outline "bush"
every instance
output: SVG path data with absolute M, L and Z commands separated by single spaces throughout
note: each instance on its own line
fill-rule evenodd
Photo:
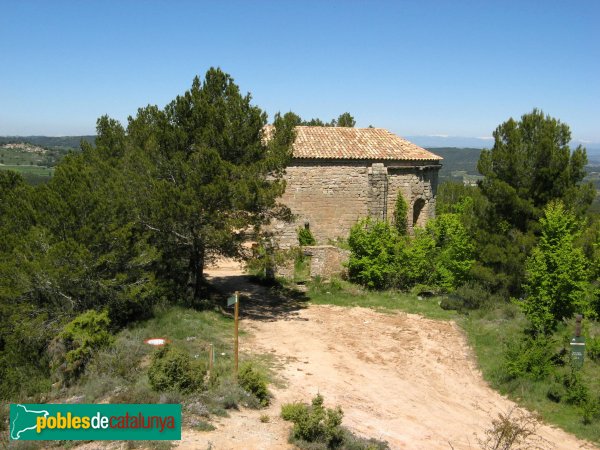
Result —
M 394 214 L 394 224 L 398 233 L 401 235 L 407 235 L 408 231 L 408 222 L 407 218 L 408 206 L 402 194 L 402 192 L 398 192 L 398 196 L 397 196 Z
M 566 403 L 581 406 L 585 404 L 589 401 L 589 389 L 585 383 L 583 382 L 581 374 L 575 369 L 571 369 L 570 371 L 562 376 L 562 383 L 565 388 L 565 394 L 563 399 Z
M 399 246 L 398 271 L 394 274 L 396 287 L 408 288 L 420 284 L 429 285 L 432 280 L 435 268 L 435 241 L 431 234 L 420 228 L 417 228 L 413 238 L 404 245 Z
M 281 417 L 285 420 L 295 422 L 299 419 L 301 415 L 305 414 L 306 410 L 308 406 L 302 403 L 290 403 L 282 405 L 281 412 Z
M 300 403 L 293 403 L 282 405 L 281 412 L 281 417 L 294 423 L 290 438 L 290 442 L 294 444 L 299 448 L 307 450 L 322 450 L 340 448 L 348 450 L 389 450 L 388 443 L 374 439 L 367 439 L 356 436 L 347 429 L 341 426 L 343 414 L 341 408 L 327 409 L 323 407 L 323 399 L 322 395 L 317 395 L 312 401 L 311 405 Z
M 407 289 L 417 284 L 434 284 L 447 291 L 451 291 L 466 281 L 473 264 L 473 244 L 457 214 L 445 214 L 429 222 L 425 229 L 417 228 L 413 237 L 403 236 L 385 221 L 374 220 L 370 218 L 362 219 L 352 227 L 348 241 L 351 251 L 348 266 L 350 280 L 372 289 L 381 289 L 392 287 Z
M 586 347 L 587 356 L 593 361 L 600 362 L 600 337 L 592 337 L 587 340 Z
M 458 214 L 447 213 L 441 215 L 435 219 L 428 222 L 426 228 L 427 232 L 430 233 L 434 240 L 436 249 L 434 259 L 435 270 L 432 275 L 432 281 L 441 287 L 449 291 L 453 290 L 467 281 L 469 272 L 475 261 L 473 257 L 474 246 L 470 237 L 462 223 Z
M 520 411 L 514 407 L 505 413 L 498 413 L 496 418 L 492 418 L 492 424 L 485 432 L 485 437 L 481 438 L 477 435 L 476 439 L 481 449 L 489 450 L 525 448 L 546 448 L 550 443 L 537 434 L 538 429 L 540 425 L 540 418 L 536 415 L 529 412 Z
M 78 316 L 66 325 L 63 330 L 50 344 L 49 351 L 52 360 L 51 365 L 55 376 L 61 381 L 68 384 L 80 375 L 94 352 L 112 345 L 113 337 L 109 331 L 110 321 L 107 311 L 99 312 L 90 310 Z
M 282 406 L 282 416 L 285 420 L 289 420 L 293 421 L 294 425 L 292 432 L 292 439 L 299 441 L 322 443 L 329 448 L 339 448 L 343 442 L 343 430 L 341 426 L 343 414 L 341 408 L 327 409 L 323 406 L 323 397 L 319 394 L 312 399 L 312 405 L 296 404 Z
M 311 246 L 316 244 L 316 241 L 309 228 L 305 227 L 300 227 L 297 229 L 297 233 L 298 241 L 300 246 Z
M 552 372 L 555 353 L 553 347 L 554 342 L 548 338 L 541 336 L 534 338 L 528 336 L 508 344 L 504 353 L 504 357 L 503 370 L 509 380 L 511 379 L 524 378 L 536 380 L 541 380 L 545 378 Z
M 238 379 L 239 385 L 246 391 L 257 397 L 262 407 L 269 404 L 270 395 L 267 388 L 267 378 L 250 363 L 246 363 L 241 367 Z
M 584 424 L 590 424 L 594 421 L 600 419 L 600 397 L 595 400 L 589 399 L 582 406 L 582 420 Z
M 135 336 L 132 336 L 130 332 L 125 332 L 118 338 L 111 347 L 103 349 L 97 352 L 87 366 L 85 372 L 85 378 L 97 378 L 104 376 L 132 381 L 136 379 L 141 370 L 140 366 L 140 362 L 146 351 L 144 343 Z
M 552 202 L 547 205 L 540 222 L 542 233 L 538 244 L 533 250 L 526 263 L 526 277 L 524 285 L 525 297 L 519 305 L 538 333 L 548 334 L 555 330 L 558 322 L 564 318 L 570 318 L 577 310 L 588 311 L 591 305 L 585 301 L 586 287 L 588 273 L 586 260 L 582 250 L 574 245 L 573 241 L 578 234 L 579 224 L 574 214 L 565 208 L 562 202 Z
M 501 299 L 490 292 L 478 283 L 470 282 L 461 286 L 454 291 L 454 293 L 442 299 L 440 305 L 443 309 L 456 310 L 458 311 L 478 309 L 484 307 L 488 307 L 494 304 L 500 303 Z
M 203 379 L 206 373 L 206 368 L 200 363 L 196 364 L 192 364 L 191 359 L 188 353 L 168 345 L 165 345 L 154 353 L 150 367 L 148 371 L 148 378 L 153 389 L 157 391 L 175 391 L 185 393 L 191 392 L 203 387 Z
M 348 263 L 349 280 L 372 289 L 382 289 L 391 286 L 393 278 L 397 271 L 397 258 L 400 239 L 396 231 L 388 223 L 367 218 L 361 220 L 351 228 L 350 235 L 348 241 L 351 250 L 351 254 Z

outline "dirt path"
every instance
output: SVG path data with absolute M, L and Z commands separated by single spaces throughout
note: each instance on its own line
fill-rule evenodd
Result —
M 267 298 L 264 290 L 247 282 L 234 262 L 208 271 L 214 283 L 225 291 L 239 290 L 247 296 L 245 308 L 246 314 L 241 326 L 251 334 L 241 343 L 242 350 L 249 353 L 272 353 L 281 364 L 281 375 L 287 386 L 273 391 L 276 398 L 267 411 L 237 411 L 229 418 L 220 420 L 215 431 L 206 433 L 185 430 L 179 448 L 250 449 L 279 449 L 290 448 L 286 441 L 290 425 L 279 418 L 280 405 L 292 401 L 308 402 L 317 392 L 323 395 L 328 406 L 340 405 L 344 411 L 344 424 L 359 434 L 386 440 L 394 449 L 478 449 L 475 432 L 481 437 L 490 424 L 490 415 L 508 411 L 514 404 L 488 387 L 482 379 L 461 331 L 453 322 L 436 321 L 405 313 L 384 314 L 363 308 L 344 308 L 329 306 L 313 306 L 302 308 L 270 298 L 268 307 L 261 309 L 261 298 Z M 556 428 L 542 426 L 538 433 L 552 445 L 544 447 L 569 450 L 595 448 Z M 270 415 L 270 423 L 261 423 L 260 418 L 264 414 Z

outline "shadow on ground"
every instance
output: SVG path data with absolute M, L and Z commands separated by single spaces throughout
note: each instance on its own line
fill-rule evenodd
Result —
M 233 307 L 226 307 L 226 299 L 237 291 L 240 295 L 240 317 L 255 320 L 269 321 L 282 320 L 307 320 L 299 318 L 298 311 L 308 306 L 308 298 L 304 293 L 276 284 L 269 286 L 261 284 L 255 279 L 248 275 L 218 275 L 209 277 L 208 281 L 219 291 L 224 295 L 221 305 L 226 312 L 233 312 Z

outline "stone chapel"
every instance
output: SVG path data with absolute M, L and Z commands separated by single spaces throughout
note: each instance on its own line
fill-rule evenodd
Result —
M 281 247 L 297 246 L 297 227 L 308 227 L 319 244 L 324 244 L 339 237 L 347 237 L 352 226 L 358 219 L 368 216 L 385 220 L 392 219 L 398 193 L 402 194 L 408 206 L 408 223 L 410 232 L 416 226 L 423 226 L 429 218 L 434 217 L 438 175 L 442 158 L 382 128 L 364 128 L 297 126 L 292 159 L 286 170 L 286 189 L 281 201 L 289 207 L 296 218 L 295 222 L 274 224 L 274 231 Z

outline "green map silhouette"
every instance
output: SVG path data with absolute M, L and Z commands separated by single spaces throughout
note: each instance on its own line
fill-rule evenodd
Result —
M 16 404 L 13 409 L 11 406 L 11 417 L 10 436 L 12 440 L 17 440 L 21 439 L 21 434 L 29 430 L 35 430 L 37 423 L 37 417 L 41 416 L 46 417 L 49 415 L 48 411 L 42 410 L 30 410 L 20 404 Z

